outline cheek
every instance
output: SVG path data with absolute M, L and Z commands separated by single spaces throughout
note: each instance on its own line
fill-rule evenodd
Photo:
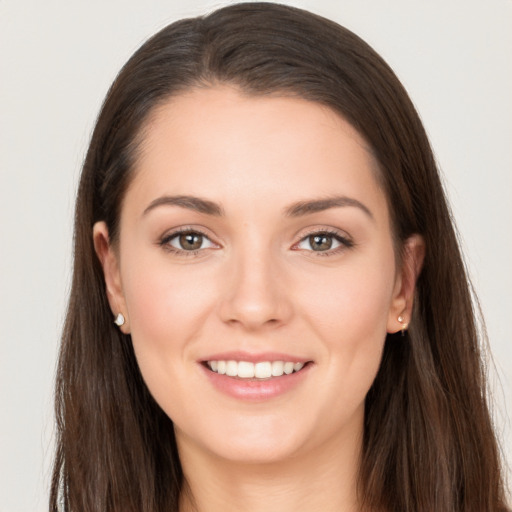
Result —
M 214 300 L 214 290 L 204 284 L 211 282 L 211 275 L 203 269 L 198 266 L 192 269 L 171 265 L 167 262 L 165 257 L 158 257 L 142 262 L 128 260 L 123 275 L 123 289 L 130 318 L 130 325 L 133 337 L 139 335 L 149 341 L 163 338 L 168 341 L 177 340 L 192 336 L 191 327 L 196 324 Z
M 387 261 L 363 262 L 363 265 L 341 267 L 321 280 L 317 278 L 306 284 L 305 289 L 323 289 L 323 293 L 311 294 L 303 293 L 302 315 L 316 332 L 323 345 L 323 357 L 330 362 L 325 377 L 326 387 L 336 390 L 335 399 L 342 405 L 337 412 L 342 416 L 361 406 L 379 368 L 386 334 L 387 321 L 392 300 L 394 284 L 394 259 L 392 251 Z
M 173 268 L 162 258 L 142 262 L 126 262 L 123 278 L 123 286 L 129 319 L 132 341 L 139 366 L 148 386 L 156 398 L 160 386 L 168 387 L 172 375 L 183 371 L 183 362 L 190 363 L 189 353 L 195 341 L 199 339 L 203 324 L 215 303 L 215 294 L 212 286 L 207 287 L 203 284 L 211 282 L 198 267 L 194 273 L 175 266 Z
M 343 267 L 322 277 L 317 274 L 304 282 L 301 294 L 303 301 L 302 307 L 304 314 L 322 330 L 325 338 L 330 339 L 352 340 L 362 342 L 367 338 L 376 336 L 380 339 L 385 336 L 388 316 L 391 305 L 394 285 L 394 267 L 392 259 L 391 264 L 386 266 L 379 262 L 373 264 Z

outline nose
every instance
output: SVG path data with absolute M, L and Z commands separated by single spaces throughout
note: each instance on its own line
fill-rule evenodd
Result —
M 239 254 L 230 262 L 229 277 L 227 278 L 225 292 L 222 297 L 220 305 L 220 316 L 223 321 L 232 325 L 238 325 L 247 330 L 256 330 L 272 326 L 276 327 L 287 323 L 291 318 L 293 311 L 291 297 L 284 281 L 284 275 L 283 268 L 269 250 L 260 249 L 256 252 L 245 249 L 244 254 Z

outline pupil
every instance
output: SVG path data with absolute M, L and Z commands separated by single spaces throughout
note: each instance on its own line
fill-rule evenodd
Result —
M 202 244 L 202 235 L 198 234 L 190 233 L 180 235 L 180 245 L 185 249 L 191 250 L 195 250 L 200 248 Z
M 310 242 L 312 247 L 314 251 L 326 250 L 330 249 L 332 245 L 332 239 L 330 236 L 326 235 L 315 235 L 311 237 L 310 238 Z

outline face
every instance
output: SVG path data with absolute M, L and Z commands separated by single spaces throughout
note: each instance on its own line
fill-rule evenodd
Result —
M 397 267 L 386 198 L 377 181 L 377 166 L 363 139 L 346 121 L 325 107 L 301 99 L 281 97 L 249 97 L 227 87 L 195 90 L 173 98 L 155 112 L 148 124 L 134 176 L 122 206 L 118 249 L 108 245 L 108 231 L 102 222 L 94 227 L 95 246 L 104 268 L 110 304 L 114 313 L 122 312 L 127 321 L 121 330 L 131 335 L 140 370 L 154 398 L 173 421 L 179 446 L 189 445 L 232 461 L 274 461 L 360 439 L 365 396 L 378 370 L 386 333 L 401 329 L 397 316 L 410 314 L 411 279 Z

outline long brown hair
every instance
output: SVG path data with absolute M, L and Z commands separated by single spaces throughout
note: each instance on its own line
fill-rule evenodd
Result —
M 71 512 L 150 512 L 177 511 L 183 479 L 171 421 L 153 400 L 140 375 L 129 337 L 115 328 L 105 292 L 103 273 L 93 248 L 92 227 L 97 220 L 106 221 L 112 242 L 118 237 L 118 224 L 123 195 L 130 181 L 146 119 L 156 106 L 187 89 L 228 83 L 251 95 L 275 94 L 296 96 L 328 106 L 349 121 L 368 142 L 380 167 L 379 178 L 387 195 L 398 252 L 409 235 L 420 233 L 427 244 L 424 265 L 419 277 L 411 327 L 404 339 L 388 334 L 380 369 L 366 400 L 364 440 L 359 483 L 361 501 L 365 510 L 454 512 L 506 510 L 499 455 L 486 400 L 485 378 L 470 290 L 451 217 L 427 136 L 409 97 L 388 65 L 362 39 L 335 23 L 299 9 L 270 3 L 245 3 L 222 8 L 207 16 L 175 22 L 148 40 L 130 59 L 113 83 L 103 104 L 83 167 L 76 206 L 73 281 L 61 347 L 56 390 L 58 437 L 49 508 Z

